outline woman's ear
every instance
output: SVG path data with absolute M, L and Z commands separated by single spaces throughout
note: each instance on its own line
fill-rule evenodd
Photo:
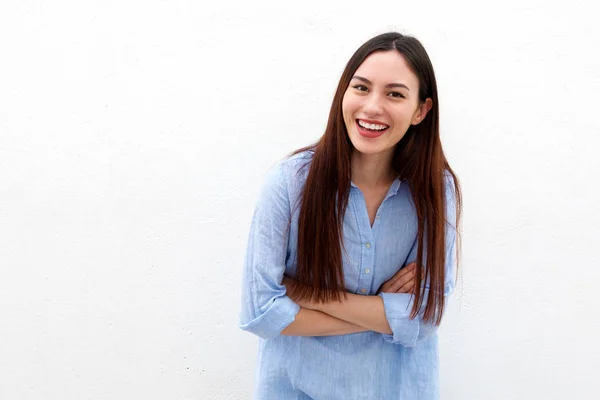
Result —
M 432 106 L 432 102 L 431 98 L 427 98 L 424 102 L 421 103 L 419 107 L 416 111 L 412 121 L 411 122 L 412 125 L 416 125 L 420 123 L 426 117 L 427 113 L 431 110 Z

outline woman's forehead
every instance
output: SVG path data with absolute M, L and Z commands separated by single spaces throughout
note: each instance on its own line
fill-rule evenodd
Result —
M 411 88 L 418 85 L 418 78 L 411 69 L 403 55 L 396 51 L 381 51 L 375 52 L 369 55 L 358 68 L 355 74 L 369 80 L 375 85 L 381 84 L 384 85 L 391 83 L 403 83 Z

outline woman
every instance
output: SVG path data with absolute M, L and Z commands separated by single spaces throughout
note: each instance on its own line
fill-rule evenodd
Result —
M 347 63 L 335 94 L 325 133 L 316 144 L 298 150 L 270 170 L 263 185 L 252 221 L 245 264 L 240 328 L 260 336 L 255 399 L 414 399 L 422 400 L 439 398 L 437 327 L 440 323 L 446 299 L 453 292 L 456 273 L 454 265 L 457 257 L 456 228 L 460 219 L 461 199 L 459 184 L 443 153 L 439 135 L 437 87 L 432 65 L 426 52 L 417 39 L 397 33 L 386 33 L 373 38 L 361 46 Z

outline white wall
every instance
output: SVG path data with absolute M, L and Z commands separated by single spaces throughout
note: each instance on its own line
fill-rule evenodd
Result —
M 241 272 L 251 214 L 264 170 L 290 151 L 321 136 L 336 83 L 347 59 L 360 44 L 374 35 L 392 29 L 417 36 L 427 48 L 435 66 L 440 90 L 443 141 L 448 157 L 462 181 L 464 193 L 462 284 L 442 326 L 442 399 L 595 399 L 598 389 L 600 314 L 597 298 L 600 266 L 596 252 L 600 231 L 600 124 L 597 110 L 600 87 L 600 33 L 591 2 L 503 1 L 404 2 L 396 1 L 321 1 L 299 6 L 281 2 L 217 2 L 208 6 L 201 1 L 2 1 L 0 8 L 0 399 L 246 399 L 252 391 L 256 338 L 237 329 Z

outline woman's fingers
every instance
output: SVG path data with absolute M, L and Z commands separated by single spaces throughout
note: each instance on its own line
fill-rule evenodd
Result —
M 404 284 L 398 291 L 398 293 L 413 293 L 415 289 L 415 278 L 413 277 L 410 281 Z
M 411 263 L 400 269 L 389 281 L 392 285 L 395 282 L 400 278 L 406 274 L 410 273 L 416 267 L 416 263 Z
M 389 292 L 389 287 L 390 285 L 389 281 L 387 281 L 382 284 L 378 292 L 379 293 L 383 292 L 385 293 Z
M 387 281 L 382 284 L 378 293 L 382 292 L 389 293 L 398 293 L 405 289 L 405 285 L 414 280 L 416 272 L 416 264 L 417 263 L 413 262 L 400 269 L 394 276 Z
M 394 292 L 398 292 L 401 288 L 412 280 L 414 280 L 415 274 L 416 271 L 414 267 L 408 266 L 402 269 L 405 270 L 403 274 L 398 276 L 396 280 L 391 283 L 390 287 L 390 291 Z

